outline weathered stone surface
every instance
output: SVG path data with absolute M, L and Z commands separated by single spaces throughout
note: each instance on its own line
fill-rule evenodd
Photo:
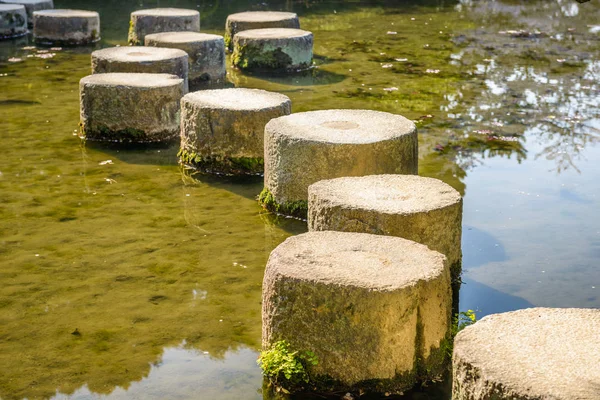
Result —
M 82 45 L 96 42 L 100 40 L 100 22 L 99 13 L 92 11 L 64 9 L 47 9 L 49 10 L 34 11 L 33 15 L 34 37 L 36 42 L 44 44 L 71 45 Z
M 511 312 L 487 316 L 458 334 L 454 344 L 453 373 L 453 400 L 600 400 L 600 309 L 570 309 L 532 308 Z
M 209 87 L 222 86 L 225 81 L 226 72 L 225 59 L 225 49 L 223 36 L 194 32 L 165 32 L 146 35 L 145 40 L 145 45 L 158 47 L 175 48 L 185 51 L 188 55 L 189 67 L 188 72 L 190 91 L 202 89 Z
M 271 203 L 275 205 L 276 211 L 284 214 L 288 213 L 284 204 L 289 203 L 306 202 L 308 198 L 308 186 L 321 180 L 342 177 L 361 176 L 377 174 L 416 174 L 418 161 L 418 144 L 416 127 L 413 122 L 401 116 L 388 113 L 365 110 L 324 110 L 294 114 L 269 121 L 265 129 L 265 187 L 270 193 Z
M 439 373 L 444 358 L 439 349 L 444 346 L 450 326 L 451 297 L 449 267 L 445 257 L 423 245 L 400 238 L 360 233 L 332 232 L 308 232 L 289 238 L 272 252 L 266 267 L 263 285 L 263 348 L 268 348 L 277 341 L 287 340 L 293 349 L 313 351 L 320 360 L 311 372 L 318 382 L 321 378 L 329 377 L 338 382 L 337 389 L 362 388 L 384 390 L 403 390 L 409 388 L 419 379 L 431 378 Z
M 140 143 L 147 142 L 167 141 L 179 136 L 180 100 L 184 93 L 183 80 L 175 75 L 163 74 L 131 73 L 107 73 L 92 75 L 82 78 L 80 82 L 80 106 L 81 126 L 86 138 L 90 140 Z
M 238 68 L 252 70 L 277 70 L 286 71 L 306 68 L 311 65 L 313 54 L 313 36 L 311 32 L 298 29 L 278 28 L 267 28 L 242 31 L 234 36 L 233 45 L 232 64 Z
M 23 5 L 15 4 L 0 4 L 0 39 L 18 37 L 27 34 L 27 16 L 25 7 Z
M 184 162 L 211 172 L 234 174 L 243 173 L 262 173 L 263 169 L 264 135 L 265 125 L 272 119 L 291 113 L 291 101 L 287 96 L 258 89 L 232 88 L 217 90 L 207 90 L 190 93 L 182 99 L 181 157 Z
M 311 231 L 331 230 L 336 231 L 359 232 L 402 237 L 425 245 L 445 255 L 450 262 L 453 278 L 458 278 L 460 274 L 462 217 L 462 196 L 454 189 L 440 180 L 412 175 L 373 175 L 362 177 L 345 177 L 321 181 L 311 185 L 308 190 L 308 226 Z
M 41 10 L 52 9 L 54 8 L 53 0 L 0 0 L 0 3 L 13 4 L 19 4 L 24 6 L 26 10 L 28 23 L 28 28 L 33 28 L 33 12 Z
M 151 9 L 139 10 L 131 13 L 130 26 L 128 38 L 129 44 L 136 45 L 140 45 L 144 44 L 145 36 L 149 34 L 163 32 L 179 32 L 183 31 L 200 32 L 200 13 L 196 10 L 173 8 L 155 8 Z
M 175 74 L 184 80 L 184 88 L 187 93 L 188 87 L 188 55 L 184 50 L 154 47 L 128 47 L 113 47 L 95 51 L 91 54 L 93 74 L 117 72 L 148 73 L 158 73 Z
M 225 36 L 226 46 L 231 50 L 233 47 L 233 37 L 239 32 L 252 29 L 277 28 L 283 28 L 300 29 L 300 24 L 297 14 L 288 12 L 260 11 L 251 11 L 232 14 L 228 16 L 226 21 Z

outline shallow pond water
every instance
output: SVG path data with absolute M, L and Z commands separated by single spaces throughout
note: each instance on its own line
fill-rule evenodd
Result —
M 0 399 L 44 398 L 71 399 L 108 398 L 243 399 L 262 398 L 260 372 L 255 362 L 260 342 L 260 290 L 264 266 L 270 251 L 288 236 L 306 231 L 305 223 L 266 215 L 254 200 L 262 188 L 262 180 L 191 176 L 177 165 L 177 145 L 146 148 L 118 148 L 83 143 L 78 136 L 78 80 L 90 72 L 89 53 L 95 48 L 63 49 L 35 48 L 28 37 L 0 43 L 0 251 Z M 300 14 L 302 27 L 315 33 L 316 68 L 300 75 L 284 77 L 252 76 L 229 70 L 229 80 L 236 85 L 278 91 L 291 96 L 294 112 L 331 108 L 368 108 L 402 114 L 418 122 L 420 137 L 420 174 L 444 180 L 465 195 L 463 244 L 464 272 L 460 309 L 476 309 L 479 316 L 531 306 L 600 307 L 600 221 L 599 210 L 600 148 L 600 8 L 593 2 L 578 5 L 574 0 L 422 1 L 215 1 L 112 1 L 55 0 L 56 7 L 95 9 L 101 13 L 103 41 L 94 48 L 126 43 L 129 13 L 140 8 L 171 6 L 201 9 L 203 31 L 222 34 L 227 13 L 251 9 L 292 10 Z M 414 399 L 448 399 L 444 383 L 405 396 Z

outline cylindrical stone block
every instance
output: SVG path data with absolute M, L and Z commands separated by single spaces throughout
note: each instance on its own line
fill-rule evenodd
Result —
M 191 91 L 202 89 L 209 87 L 220 86 L 224 84 L 226 74 L 224 41 L 222 36 L 195 32 L 166 32 L 147 35 L 145 38 L 145 45 L 148 46 L 174 48 L 185 51 L 188 55 L 189 66 L 188 71 L 189 86 Z
M 195 10 L 175 8 L 156 8 L 136 11 L 131 13 L 128 41 L 130 45 L 140 45 L 144 44 L 146 35 L 154 33 L 167 32 L 179 32 L 183 31 L 200 32 L 200 13 Z
M 250 70 L 265 70 L 290 71 L 307 68 L 312 64 L 313 50 L 313 33 L 299 29 L 277 28 L 268 28 L 266 29 L 256 29 L 243 31 L 235 35 L 233 42 L 233 48 L 232 61 L 233 65 L 241 69 Z
M 287 96 L 258 89 L 232 88 L 217 90 L 207 90 L 190 93 L 182 99 L 181 149 L 180 156 L 183 162 L 207 172 L 226 174 L 259 174 L 263 172 L 264 132 L 265 126 L 271 119 L 290 114 L 291 110 L 291 101 Z
M 378 174 L 416 174 L 418 167 L 418 144 L 416 127 L 413 122 L 401 116 L 389 113 L 366 110 L 325 110 L 293 114 L 270 121 L 265 128 L 265 188 L 259 199 L 266 208 L 278 213 L 302 217 L 306 216 L 309 185 L 325 179 Z
M 87 140 L 138 143 L 168 141 L 179 136 L 180 100 L 184 93 L 183 80 L 176 75 L 137 73 L 108 73 L 91 75 L 80 80 L 80 106 L 81 128 Z
M 225 32 L 225 43 L 228 49 L 232 51 L 233 39 L 238 32 L 254 29 L 275 28 L 284 28 L 299 29 L 300 25 L 298 17 L 296 13 L 267 11 L 251 11 L 232 14 L 227 17 Z
M 176 49 L 152 47 L 130 47 L 124 46 L 103 49 L 95 51 L 91 54 L 93 74 L 119 72 L 144 73 L 163 73 L 176 75 L 183 79 L 186 93 L 188 89 L 188 56 L 186 52 L 182 50 Z
M 15 4 L 0 4 L 0 39 L 4 39 L 18 37 L 27 34 L 27 16 L 25 7 L 23 5 Z
M 35 11 L 33 12 L 34 37 L 36 42 L 44 44 L 65 45 L 81 45 L 93 43 L 100 40 L 100 21 L 99 14 L 93 11 L 62 9 L 48 9 L 50 10 Z
M 13 4 L 19 4 L 24 6 L 26 10 L 28 25 L 29 28 L 33 28 L 33 12 L 43 10 L 50 9 L 54 8 L 53 0 L 0 0 L 0 3 Z
M 585 309 L 531 308 L 517 311 L 487 316 L 460 332 L 455 338 L 453 361 L 453 400 L 596 400 L 600 398 L 600 309 Z
M 449 266 L 445 257 L 423 245 L 400 238 L 360 233 L 332 232 L 311 232 L 289 238 L 271 253 L 264 275 L 262 311 L 263 331 L 263 350 L 282 340 L 289 342 L 293 351 L 314 351 L 319 363 L 311 369 L 310 374 L 318 386 L 320 376 L 333 378 L 337 390 L 376 388 L 381 391 L 401 391 L 414 386 L 417 370 L 425 380 L 436 377 L 444 370 L 451 317 L 451 298 Z
M 462 197 L 455 189 L 440 180 L 412 175 L 373 175 L 361 177 L 345 177 L 320 181 L 308 187 L 308 226 L 310 231 L 335 231 L 358 232 L 401 237 L 426 245 L 431 249 L 446 255 L 450 263 L 453 279 L 460 277 L 461 265 Z

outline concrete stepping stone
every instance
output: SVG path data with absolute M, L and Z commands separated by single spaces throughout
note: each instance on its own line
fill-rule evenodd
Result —
M 395 237 L 356 233 L 323 231 L 306 233 L 288 238 L 270 254 L 264 276 L 262 300 L 263 349 L 268 349 L 276 342 L 284 340 L 289 342 L 293 351 L 312 351 L 318 357 L 318 364 L 311 369 L 311 375 L 317 383 L 324 377 L 334 379 L 334 390 L 354 390 L 401 391 L 410 388 L 419 380 L 427 380 L 439 376 L 445 368 L 452 302 L 449 267 L 445 257 L 421 244 Z
M 267 11 L 251 11 L 232 14 L 227 17 L 225 32 L 225 44 L 229 50 L 233 50 L 233 37 L 239 32 L 252 29 L 277 28 L 284 28 L 299 29 L 300 25 L 298 17 L 296 13 Z
M 11 4 L 19 4 L 24 6 L 26 10 L 28 23 L 28 28 L 33 28 L 33 12 L 43 10 L 50 9 L 54 8 L 53 0 L 0 0 L 0 3 Z
M 49 10 L 34 11 L 33 15 L 34 35 L 35 41 L 42 44 L 57 45 L 83 45 L 93 43 L 100 40 L 100 21 L 99 14 L 94 11 L 63 9 L 47 9 Z
M 222 86 L 225 82 L 226 73 L 224 40 L 222 36 L 195 32 L 165 32 L 146 35 L 145 40 L 145 45 L 148 46 L 174 48 L 185 51 L 188 55 L 189 66 L 188 71 L 189 86 L 191 91 L 202 89 L 209 87 Z
M 184 84 L 182 79 L 176 75 L 139 73 L 106 73 L 87 76 L 80 80 L 80 105 L 81 127 L 86 139 L 95 141 L 126 142 L 139 143 L 168 141 L 178 137 L 180 132 L 179 116 L 180 112 L 180 100 L 184 93 Z
M 0 4 L 0 39 L 6 39 L 18 37 L 26 35 L 28 31 L 27 26 L 27 16 L 25 7 L 23 5 L 15 4 Z
M 600 309 L 585 309 L 531 308 L 517 311 L 487 316 L 459 333 L 455 338 L 453 362 L 453 400 L 538 400 L 595 400 L 600 398 Z
M 259 174 L 263 172 L 264 138 L 265 126 L 271 119 L 290 114 L 291 110 L 291 101 L 286 95 L 256 89 L 232 88 L 228 89 L 199 91 L 187 94 L 182 100 L 181 119 L 182 123 L 180 156 L 183 163 L 196 167 L 207 172 L 226 174 Z
M 291 71 L 310 67 L 312 63 L 313 51 L 313 34 L 306 30 L 283 28 L 267 28 L 265 29 L 256 29 L 243 31 L 235 35 L 233 41 L 233 47 L 232 62 L 234 66 L 244 70 L 264 70 Z
M 265 128 L 265 187 L 259 199 L 265 208 L 281 214 L 306 217 L 309 185 L 322 180 L 341 177 L 360 176 L 379 174 L 416 174 L 418 169 L 418 144 L 416 127 L 413 122 L 399 115 L 367 110 L 322 110 L 295 114 L 270 121 Z
M 95 51 L 91 54 L 93 74 L 117 72 L 146 73 L 164 73 L 176 75 L 183 79 L 185 92 L 188 90 L 188 55 L 184 50 L 154 47 L 132 47 L 124 46 L 122 47 L 113 47 Z
M 401 237 L 426 245 L 448 257 L 454 281 L 460 277 L 461 265 L 462 197 L 455 189 L 440 180 L 412 175 L 373 175 L 361 177 L 345 177 L 321 181 L 308 186 L 308 226 L 311 231 L 331 231 L 360 232 Z
M 185 31 L 200 32 L 200 13 L 195 10 L 175 8 L 155 8 L 140 10 L 131 13 L 130 25 L 128 37 L 129 44 L 134 45 L 141 45 L 145 43 L 145 36 L 152 33 Z

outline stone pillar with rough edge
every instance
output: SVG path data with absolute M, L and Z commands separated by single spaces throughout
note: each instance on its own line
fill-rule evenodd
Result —
M 23 5 L 15 4 L 0 4 L 0 39 L 5 39 L 18 37 L 26 35 L 28 31 L 27 26 L 27 16 L 25 7 Z
M 113 47 L 95 51 L 91 54 L 93 74 L 117 72 L 144 73 L 159 73 L 174 74 L 183 79 L 186 94 L 188 90 L 188 55 L 184 50 L 154 47 L 132 47 L 124 46 L 122 47 Z
M 459 192 L 440 180 L 413 175 L 373 175 L 361 177 L 345 177 L 320 181 L 309 186 L 308 191 L 308 227 L 310 231 L 331 231 L 359 232 L 402 237 L 425 245 L 434 250 L 446 255 L 450 263 L 453 281 L 458 281 L 461 271 L 462 198 Z
M 54 8 L 53 0 L 0 0 L 0 3 L 11 4 L 19 4 L 24 6 L 26 10 L 28 23 L 28 28 L 33 28 L 33 12 L 43 10 L 50 9 Z
M 181 132 L 181 145 L 180 156 L 183 162 L 206 172 L 225 174 L 259 174 L 263 172 L 264 133 L 266 125 L 271 119 L 290 114 L 291 110 L 291 101 L 286 95 L 257 89 L 232 88 L 217 90 L 207 90 L 190 93 L 182 99 Z
M 530 400 L 534 399 L 571 400 L 596 400 L 600 398 L 600 309 L 554 308 L 530 308 L 517 311 L 487 316 L 458 333 L 454 342 L 453 365 L 453 400 Z
M 268 11 L 251 11 L 232 14 L 227 17 L 225 31 L 225 45 L 229 50 L 233 50 L 233 37 L 239 32 L 252 29 L 277 28 L 284 28 L 299 29 L 300 25 L 297 13 Z
M 233 53 L 231 58 L 234 66 L 244 70 L 292 71 L 307 68 L 312 65 L 313 51 L 313 33 L 299 29 L 277 28 L 267 28 L 265 29 L 256 29 L 243 31 L 235 35 L 233 42 Z
M 33 29 L 35 41 L 38 43 L 52 45 L 84 45 L 94 43 L 100 40 L 100 20 L 99 15 L 96 11 L 61 9 L 47 9 L 49 10 L 34 11 Z
M 174 48 L 185 51 L 188 55 L 189 66 L 188 73 L 189 86 L 191 91 L 213 87 L 214 88 L 224 86 L 226 74 L 225 51 L 223 36 L 194 32 L 165 32 L 146 35 L 145 40 L 145 45 L 148 46 Z
M 183 31 L 200 32 L 200 13 L 195 10 L 175 8 L 155 8 L 140 10 L 131 13 L 128 41 L 130 45 L 141 45 L 145 43 L 145 36 L 152 33 L 169 32 L 179 32 Z
M 130 73 L 106 73 L 92 75 L 82 78 L 80 82 L 80 111 L 82 132 L 88 140 L 117 142 L 139 143 L 168 141 L 179 137 L 180 100 L 184 93 L 184 84 L 182 79 L 175 75 L 165 74 Z
M 268 349 L 276 342 L 284 340 L 290 343 L 292 350 L 315 352 L 319 363 L 311 369 L 310 374 L 318 388 L 319 382 L 334 380 L 329 390 L 401 391 L 411 388 L 416 382 L 437 378 L 446 369 L 448 342 L 451 319 L 451 298 L 449 265 L 443 255 L 415 242 L 395 237 L 357 233 L 323 231 L 306 233 L 289 238 L 271 252 L 264 275 L 262 310 L 263 332 L 262 339 L 263 349 Z
M 260 196 L 260 200 L 264 207 L 277 213 L 305 218 L 307 212 L 308 186 L 321 180 L 349 176 L 361 176 L 377 174 L 416 174 L 418 170 L 418 143 L 416 127 L 413 122 L 399 115 L 369 110 L 323 110 L 293 114 L 270 121 L 265 128 L 265 187 Z

